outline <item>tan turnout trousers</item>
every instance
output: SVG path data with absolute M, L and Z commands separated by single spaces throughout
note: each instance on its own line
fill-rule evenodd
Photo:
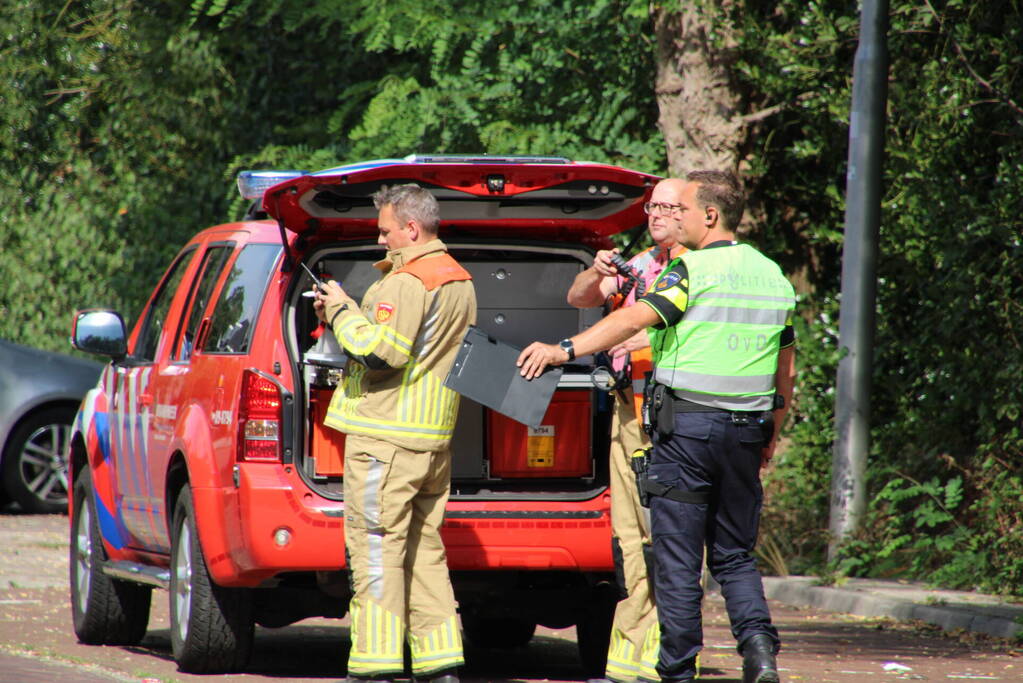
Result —
M 451 450 L 427 452 L 409 450 L 365 436 L 349 434 L 345 446 L 344 484 L 346 545 L 351 562 L 354 592 L 351 602 L 351 648 L 348 673 L 365 677 L 403 672 L 403 644 L 409 640 L 413 674 L 418 676 L 463 665 L 461 634 L 440 531 L 450 487 Z

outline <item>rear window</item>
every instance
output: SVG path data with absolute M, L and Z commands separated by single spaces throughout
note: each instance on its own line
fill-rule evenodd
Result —
M 226 279 L 212 314 L 210 332 L 204 347 L 204 353 L 242 354 L 248 352 L 255 324 L 270 276 L 281 251 L 281 246 L 270 244 L 251 244 L 243 247 Z

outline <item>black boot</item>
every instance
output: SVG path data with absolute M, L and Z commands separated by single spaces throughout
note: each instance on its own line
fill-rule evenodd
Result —
M 416 676 L 414 679 L 415 683 L 459 683 L 459 678 L 456 669 L 445 670 L 426 675 L 424 677 Z
M 749 638 L 744 644 L 742 650 L 744 660 L 743 667 L 743 683 L 779 683 L 780 679 L 778 673 L 774 651 L 775 647 L 773 640 L 766 634 L 760 633 Z

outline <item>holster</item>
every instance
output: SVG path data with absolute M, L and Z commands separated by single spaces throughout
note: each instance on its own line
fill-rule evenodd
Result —
M 644 391 L 643 420 L 645 433 L 659 441 L 665 441 L 673 435 L 675 418 L 674 397 L 669 387 L 655 382 L 648 375 Z
M 656 436 L 661 442 L 669 439 L 674 433 L 675 414 L 674 397 L 669 387 L 659 384 L 654 387 L 653 398 L 653 412 L 656 417 Z

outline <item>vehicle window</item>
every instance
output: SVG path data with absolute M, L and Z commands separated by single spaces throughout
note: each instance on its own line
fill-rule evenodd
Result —
M 178 290 L 188 263 L 195 252 L 193 248 L 181 254 L 171 267 L 149 309 L 146 320 L 136 346 L 134 356 L 138 360 L 155 361 L 156 354 L 175 292 Z
M 204 255 L 199 275 L 193 283 L 190 299 L 185 309 L 188 313 L 187 322 L 182 334 L 178 335 L 173 358 L 180 361 L 187 360 L 191 355 L 195 338 L 215 285 L 234 248 L 234 243 L 221 246 L 215 246 L 208 249 Z
M 247 353 L 253 330 L 270 275 L 281 251 L 281 246 L 270 244 L 251 244 L 243 248 L 227 277 L 213 311 L 209 336 L 204 345 L 204 353 Z

